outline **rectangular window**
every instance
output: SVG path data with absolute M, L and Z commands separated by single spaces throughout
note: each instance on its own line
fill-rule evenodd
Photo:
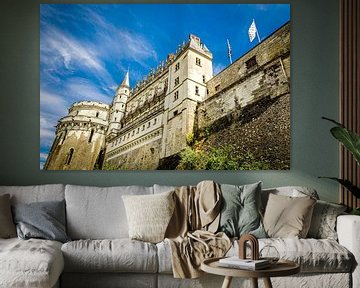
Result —
M 178 63 L 180 62 L 176 63 L 175 67 L 175 71 L 178 71 L 180 68 L 180 63 Z
M 179 84 L 179 77 L 177 77 L 176 79 L 175 77 L 174 84 L 175 86 Z
M 215 86 L 215 91 L 219 91 L 220 89 L 220 84 L 219 84 Z
M 175 110 L 173 113 L 174 116 L 178 115 L 178 110 Z
M 196 65 L 201 66 L 201 59 L 196 57 Z
M 149 128 L 151 124 L 149 121 L 147 127 Z
M 256 67 L 257 65 L 257 61 L 255 56 L 252 57 L 248 60 L 245 62 L 246 68 L 246 69 L 250 69 Z
M 156 124 L 157 120 L 155 117 L 153 124 L 154 126 Z
M 199 95 L 199 87 L 197 86 L 195 86 L 195 95 Z
M 205 75 L 202 76 L 203 82 L 204 83 L 206 83 L 206 79 Z
M 176 91 L 174 93 L 174 101 L 178 100 L 178 97 L 179 93 L 180 92 Z

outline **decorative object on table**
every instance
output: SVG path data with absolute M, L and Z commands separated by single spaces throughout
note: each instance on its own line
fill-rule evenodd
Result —
M 327 118 L 323 117 L 321 118 L 331 122 L 338 125 L 330 129 L 331 134 L 340 142 L 346 147 L 353 156 L 356 162 L 360 165 L 360 136 L 354 132 L 349 130 L 342 124 L 332 119 Z M 352 195 L 356 197 L 357 199 L 360 198 L 360 187 L 357 186 L 348 179 L 342 179 L 335 177 L 318 177 L 321 178 L 325 178 L 333 180 L 339 182 L 343 186 L 349 191 L 350 191 Z M 355 208 L 352 214 L 359 215 L 360 213 L 359 209 Z
M 271 264 L 275 264 L 279 261 L 280 257 L 280 254 L 276 248 L 277 247 L 267 244 L 269 245 L 265 245 L 259 252 L 259 255 L 261 260 L 266 260 Z
M 259 245 L 258 240 L 254 235 L 250 234 L 246 234 L 242 236 L 241 236 L 238 242 L 239 246 L 239 253 L 238 255 L 240 259 L 247 259 L 246 254 L 246 243 L 248 242 L 250 243 L 251 255 L 251 259 L 254 260 L 258 260 L 259 258 Z

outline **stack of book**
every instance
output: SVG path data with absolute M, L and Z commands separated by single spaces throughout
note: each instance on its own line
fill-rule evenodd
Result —
M 243 269 L 250 270 L 258 270 L 267 268 L 271 266 L 271 262 L 269 260 L 265 259 L 256 260 L 246 259 L 241 259 L 237 256 L 232 257 L 219 259 L 219 266 L 231 268 Z

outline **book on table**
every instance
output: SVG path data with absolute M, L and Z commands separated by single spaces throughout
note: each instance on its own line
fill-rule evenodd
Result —
M 219 260 L 219 266 L 231 268 L 243 269 L 252 270 L 258 270 L 267 268 L 271 266 L 271 262 L 269 260 L 265 259 L 254 260 L 250 259 L 241 259 L 237 256 L 232 256 L 234 257 L 223 258 Z

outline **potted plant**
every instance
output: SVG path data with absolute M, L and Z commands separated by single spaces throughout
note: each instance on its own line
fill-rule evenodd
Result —
M 347 148 L 352 154 L 359 166 L 360 164 L 360 136 L 354 132 L 349 130 L 342 124 L 331 119 L 325 117 L 321 117 L 337 125 L 330 129 L 331 134 Z M 360 198 L 360 188 L 355 185 L 347 179 L 342 179 L 334 177 L 319 177 L 322 178 L 327 178 L 338 182 L 353 194 L 356 198 Z M 353 209 L 351 213 L 356 215 L 360 215 L 360 207 L 358 207 Z

